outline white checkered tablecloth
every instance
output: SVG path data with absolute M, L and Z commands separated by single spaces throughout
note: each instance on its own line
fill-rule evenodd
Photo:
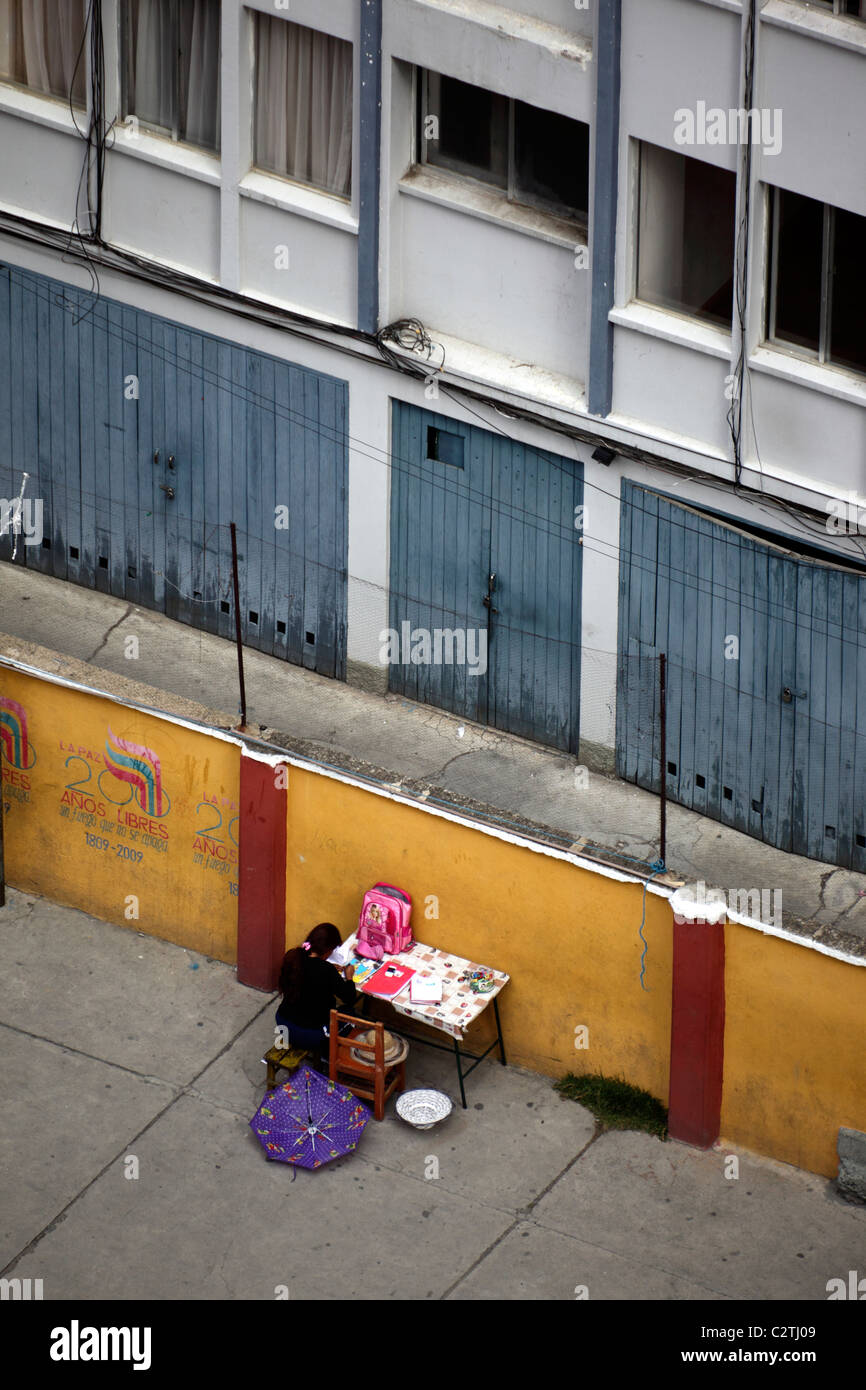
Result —
M 437 976 L 442 982 L 442 1001 L 435 1004 L 413 1004 L 410 1000 L 411 983 L 394 999 L 388 1001 L 401 1014 L 445 1032 L 459 1041 L 463 1039 L 467 1029 L 510 979 L 508 975 L 416 941 L 411 948 L 392 957 L 384 957 L 383 964 L 392 959 L 398 963 L 412 966 L 420 976 Z M 492 986 L 485 992 L 474 992 L 467 977 L 480 970 L 489 980 Z M 350 960 L 357 965 L 362 959 L 353 952 Z

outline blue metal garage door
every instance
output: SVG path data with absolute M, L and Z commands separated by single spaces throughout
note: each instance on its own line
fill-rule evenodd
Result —
M 228 638 L 235 636 L 229 522 L 237 523 L 243 636 L 246 644 L 330 676 L 344 678 L 347 544 L 347 384 L 13 266 L 0 269 L 0 494 L 17 497 L 23 470 L 30 474 L 26 495 L 44 500 L 45 536 L 39 546 L 17 546 L 16 560 L 54 576 L 104 591 Z M 12 558 L 13 536 L 0 537 L 0 559 Z
M 618 775 L 658 792 L 663 764 L 668 795 L 675 801 L 787 851 L 866 872 L 866 575 L 767 543 L 640 486 L 625 481 L 622 496 L 617 738 Z M 668 655 L 666 750 L 659 743 L 658 656 Z
M 494 727 L 576 753 L 579 737 L 581 559 L 579 540 L 582 470 L 578 462 L 536 451 L 515 441 L 396 401 L 393 408 L 391 487 L 391 627 L 401 640 L 397 659 L 390 664 L 390 689 Z M 466 653 L 486 651 L 486 665 L 447 660 L 448 638 L 442 642 L 442 661 L 435 661 L 435 631 L 463 633 Z M 415 638 L 415 659 L 412 654 L 412 633 L 431 633 L 431 660 L 426 659 L 422 638 Z

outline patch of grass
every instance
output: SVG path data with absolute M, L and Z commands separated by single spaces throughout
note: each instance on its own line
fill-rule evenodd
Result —
M 601 1122 L 605 1129 L 641 1130 L 656 1135 L 663 1140 L 667 1137 L 667 1111 L 660 1101 L 646 1091 L 632 1085 L 622 1078 L 613 1078 L 598 1074 L 580 1074 L 568 1073 L 553 1085 L 558 1093 L 583 1105 Z

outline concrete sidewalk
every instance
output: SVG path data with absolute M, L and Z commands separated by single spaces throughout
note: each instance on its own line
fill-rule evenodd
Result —
M 357 1154 L 312 1173 L 267 1162 L 247 1125 L 264 1093 L 263 1052 L 273 1039 L 274 999 L 238 985 L 232 968 L 169 944 L 14 891 L 0 914 L 0 1030 L 4 1055 L 0 1259 L 4 1277 L 43 1279 L 44 1299 L 273 1299 L 276 1286 L 287 1285 L 291 1299 L 573 1300 L 582 1285 L 591 1299 L 694 1299 L 826 1300 L 826 1283 L 864 1265 L 866 1208 L 848 1205 L 824 1179 L 742 1153 L 737 1180 L 726 1178 L 724 1152 L 699 1152 L 638 1133 L 598 1133 L 589 1112 L 557 1095 L 546 1079 L 487 1060 L 467 1083 L 468 1110 L 460 1109 L 452 1058 L 415 1046 L 409 1054 L 408 1085 L 436 1085 L 457 1101 L 451 1116 L 432 1132 L 415 1132 L 396 1117 L 392 1099 L 383 1123 L 369 1122 Z
M 576 789 L 573 758 L 460 720 L 441 711 L 394 696 L 381 697 L 317 675 L 249 649 L 245 653 L 248 722 L 275 744 L 351 770 L 368 773 L 417 793 L 436 796 L 509 825 L 521 825 L 564 846 L 589 844 L 622 868 L 658 857 L 659 798 L 612 777 L 590 772 L 588 787 Z M 89 669 L 62 668 L 108 691 L 130 694 L 128 681 L 152 687 L 135 693 L 154 705 L 228 727 L 237 723 L 237 669 L 235 645 L 110 597 L 4 563 L 0 567 L 0 652 L 54 671 L 64 666 L 50 652 L 88 663 Z M 866 876 L 774 850 L 751 838 L 673 804 L 668 809 L 668 867 L 677 878 L 705 881 L 728 890 L 780 890 L 785 927 L 852 954 L 866 957 Z M 138 658 L 126 659 L 126 638 L 138 638 Z

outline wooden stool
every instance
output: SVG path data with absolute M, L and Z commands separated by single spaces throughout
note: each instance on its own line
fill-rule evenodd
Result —
M 308 1050 L 290 1047 L 284 1048 L 274 1044 L 266 1053 L 264 1059 L 267 1065 L 267 1073 L 266 1090 L 274 1089 L 277 1085 L 277 1072 L 281 1069 L 293 1072 L 310 1054 Z

